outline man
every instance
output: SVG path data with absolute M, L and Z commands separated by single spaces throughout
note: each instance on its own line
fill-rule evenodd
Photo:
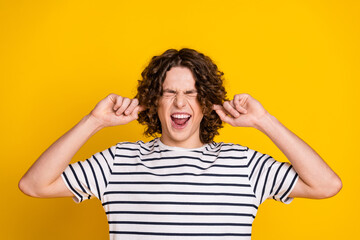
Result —
M 232 100 L 227 100 L 222 81 L 222 74 L 210 58 L 194 50 L 185 48 L 178 51 L 173 49 L 168 50 L 161 55 L 153 57 L 148 67 L 143 71 L 136 98 L 131 99 L 111 94 L 97 104 L 95 108 L 76 125 L 46 150 L 32 166 L 20 181 L 19 187 L 25 194 L 35 197 L 72 197 L 77 203 L 95 196 L 100 199 L 107 214 L 111 239 L 251 239 L 251 227 L 259 205 L 268 197 L 289 204 L 294 197 L 317 198 L 326 198 L 334 195 L 342 188 L 341 180 L 313 149 L 284 126 L 273 116 L 265 110 L 259 102 L 247 94 L 236 94 Z M 145 133 L 151 136 L 161 134 L 160 138 L 155 138 L 149 142 L 122 142 L 94 155 L 89 159 L 69 165 L 70 160 L 83 144 L 95 133 L 105 127 L 127 124 L 136 119 L 147 126 Z M 267 135 L 286 156 L 291 164 L 278 162 L 269 156 L 237 144 L 212 142 L 214 137 L 222 126 L 222 121 L 236 127 L 253 127 Z

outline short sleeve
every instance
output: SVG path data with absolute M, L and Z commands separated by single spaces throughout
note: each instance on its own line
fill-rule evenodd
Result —
M 61 175 L 66 186 L 75 196 L 73 199 L 77 204 L 87 199 L 95 197 L 102 201 L 102 196 L 107 186 L 110 176 L 112 172 L 112 168 L 115 156 L 116 145 L 101 152 L 96 153 L 86 160 L 77 162 L 69 165 L 64 171 Z
M 270 155 L 263 154 L 251 149 L 247 149 L 247 155 L 249 170 L 249 179 L 253 188 L 253 190 L 260 204 L 268 198 L 272 198 L 273 199 L 288 204 L 294 199 L 289 197 L 288 197 L 295 185 L 298 179 L 298 175 L 294 169 L 291 164 L 285 162 L 281 162 L 274 160 Z

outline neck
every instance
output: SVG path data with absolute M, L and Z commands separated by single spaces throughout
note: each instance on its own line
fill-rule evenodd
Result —
M 163 135 L 160 138 L 161 142 L 166 145 L 174 147 L 189 148 L 187 149 L 195 148 L 199 148 L 203 146 L 205 144 L 200 141 L 200 138 L 194 139 L 189 139 L 182 141 L 180 140 L 178 141 L 174 139 L 171 139 Z

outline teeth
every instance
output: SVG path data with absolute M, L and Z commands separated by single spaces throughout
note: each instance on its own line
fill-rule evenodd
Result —
M 184 114 L 176 114 L 172 115 L 173 118 L 177 118 L 182 119 L 191 117 L 189 116 L 191 115 Z

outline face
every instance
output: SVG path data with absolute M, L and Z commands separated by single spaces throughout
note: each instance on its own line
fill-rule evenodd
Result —
M 161 141 L 165 144 L 171 146 L 175 146 L 189 148 L 195 148 L 203 145 L 200 140 L 200 123 L 203 117 L 201 106 L 197 99 L 197 93 L 195 85 L 195 80 L 191 70 L 185 67 L 172 67 L 166 74 L 165 80 L 163 84 L 163 95 L 159 98 L 158 115 L 161 122 L 162 132 Z

